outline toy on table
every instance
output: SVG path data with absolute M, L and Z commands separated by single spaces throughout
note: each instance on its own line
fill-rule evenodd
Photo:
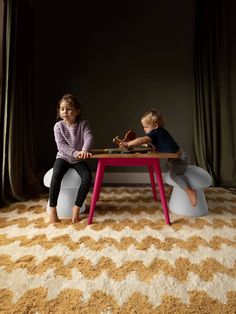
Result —
M 119 153 L 123 154 L 136 153 L 146 153 L 153 150 L 152 148 L 145 146 L 135 146 L 137 147 L 121 148 L 120 147 L 106 150 L 109 153 Z M 114 139 L 113 137 L 113 143 L 114 143 L 119 146 L 120 143 L 124 141 L 124 142 L 128 142 L 133 140 L 136 138 L 136 134 L 132 130 L 128 130 L 122 140 L 117 135 Z
M 117 136 L 114 138 L 113 139 L 113 143 L 114 143 L 119 146 L 120 143 L 124 141 L 127 142 L 128 142 L 136 138 L 136 135 L 134 131 L 128 130 L 125 135 L 123 139 L 120 139 L 119 136 Z M 129 153 L 133 151 L 133 147 L 127 148 L 122 148 L 118 147 L 120 148 L 110 149 L 109 149 L 108 153 L 117 153 L 119 152 L 123 154 Z
M 121 140 L 118 135 L 114 138 L 113 139 L 113 143 L 115 143 L 118 147 L 114 148 L 97 149 L 93 149 L 91 150 L 92 154 L 101 154 L 105 153 L 112 154 L 121 154 L 140 153 L 146 153 L 150 151 L 154 151 L 152 147 L 143 146 L 139 146 L 126 148 L 122 148 L 118 146 L 122 141 L 126 141 L 127 142 L 132 140 L 136 138 L 136 133 L 130 130 L 128 131 L 127 131 L 123 139 Z
M 126 132 L 125 136 L 122 140 L 118 137 L 120 136 L 115 136 L 117 137 L 113 138 L 113 142 L 119 146 L 120 143 L 123 142 L 128 142 L 135 139 L 136 137 L 136 136 L 135 132 L 134 132 L 130 130 Z

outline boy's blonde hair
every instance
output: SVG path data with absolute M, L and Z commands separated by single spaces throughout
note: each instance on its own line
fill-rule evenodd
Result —
M 149 123 L 153 124 L 157 124 L 159 128 L 164 126 L 164 118 L 159 111 L 155 109 L 152 109 L 144 113 L 141 119 L 141 121 L 144 120 L 148 122 Z

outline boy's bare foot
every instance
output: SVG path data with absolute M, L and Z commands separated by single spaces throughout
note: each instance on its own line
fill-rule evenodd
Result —
M 190 201 L 193 207 L 195 207 L 197 204 L 197 191 L 193 189 L 189 188 L 186 188 L 185 190 L 188 195 Z
M 50 207 L 50 223 L 57 223 L 61 221 L 58 217 L 56 207 Z
M 169 184 L 166 194 L 167 197 L 170 197 L 173 189 L 174 188 L 170 185 Z
M 75 205 L 72 209 L 72 223 L 77 223 L 79 220 L 80 207 L 79 207 Z

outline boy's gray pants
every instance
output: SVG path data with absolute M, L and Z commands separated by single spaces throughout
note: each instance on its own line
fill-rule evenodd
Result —
M 187 179 L 184 175 L 184 173 L 190 163 L 190 159 L 188 154 L 186 152 L 182 151 L 181 150 L 180 157 L 178 158 L 169 158 L 166 166 L 168 172 L 169 169 L 170 173 L 170 176 L 175 183 L 181 188 L 184 189 L 189 186 L 188 180 Z

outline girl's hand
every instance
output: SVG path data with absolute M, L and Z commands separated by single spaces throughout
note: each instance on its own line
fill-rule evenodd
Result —
M 119 143 L 119 147 L 124 148 L 128 148 L 128 142 L 123 142 L 123 141 Z
M 76 156 L 76 159 L 84 159 L 89 158 L 93 155 L 89 152 L 87 151 L 79 151 Z

